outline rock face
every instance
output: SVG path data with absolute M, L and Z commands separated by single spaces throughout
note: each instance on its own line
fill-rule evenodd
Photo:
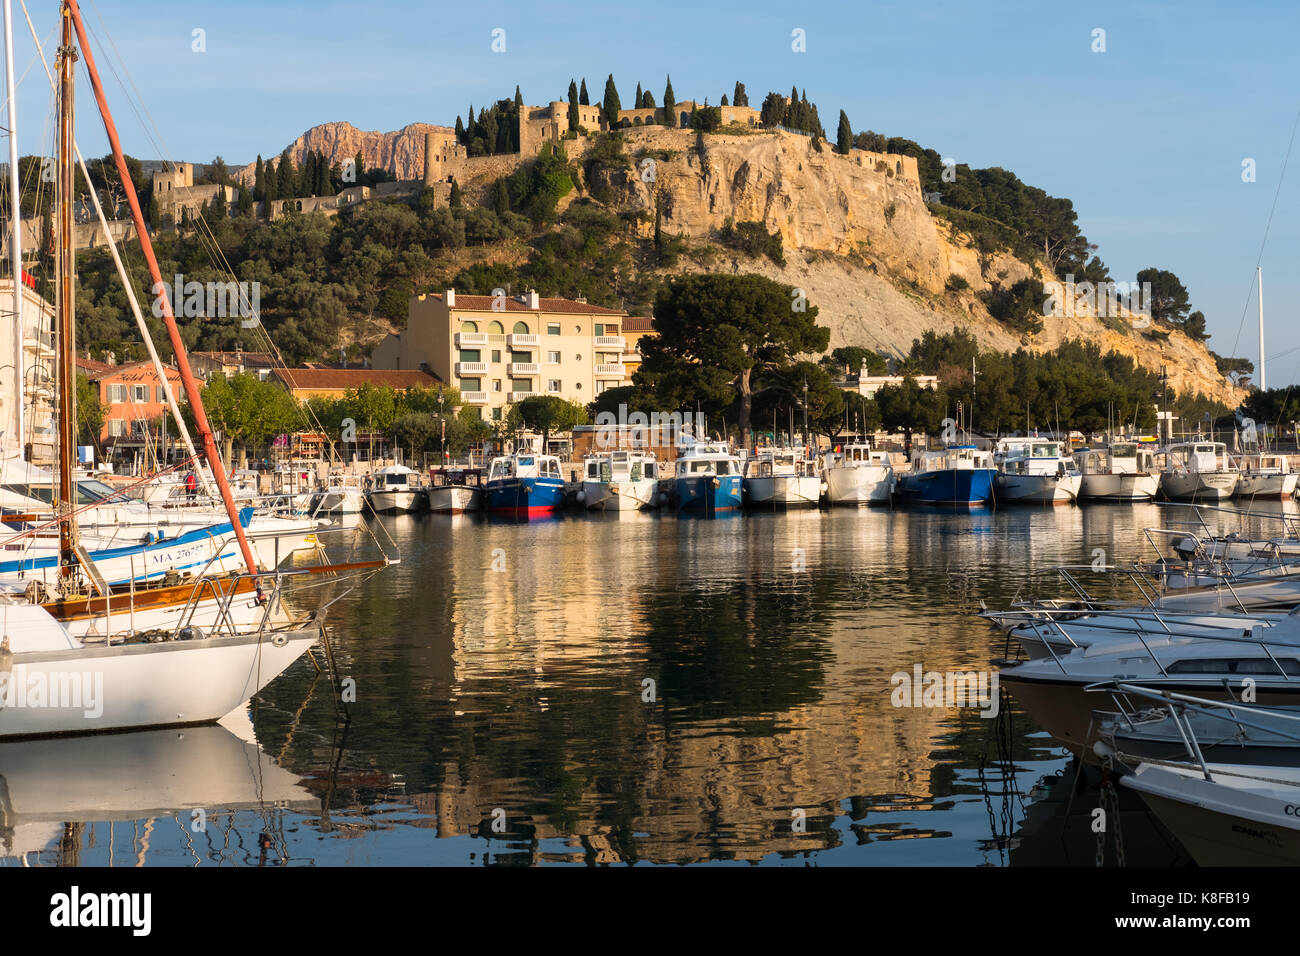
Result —
M 295 164 L 300 164 L 308 150 L 323 152 L 331 164 L 355 157 L 359 151 L 367 168 L 385 168 L 393 171 L 398 180 L 416 180 L 423 176 L 426 132 L 452 133 L 450 128 L 424 123 L 412 123 L 394 132 L 362 131 L 345 122 L 331 122 L 312 127 L 288 146 Z M 250 164 L 234 174 L 247 184 L 252 183 L 255 164 Z M 264 159 L 278 158 L 277 154 Z

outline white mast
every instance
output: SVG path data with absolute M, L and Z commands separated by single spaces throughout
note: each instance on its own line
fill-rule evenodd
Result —
M 9 149 L 10 226 L 10 252 L 13 286 L 14 339 L 15 413 L 16 439 L 19 457 L 25 457 L 25 425 L 24 418 L 25 391 L 23 351 L 24 327 L 22 312 L 23 293 L 22 246 L 18 162 L 18 157 L 11 0 L 3 0 L 3 9 Z
M 1263 306 L 1262 301 L 1262 269 L 1257 266 L 1257 285 L 1259 340 L 1259 373 L 1258 378 L 1260 391 L 1266 390 L 1265 355 Z

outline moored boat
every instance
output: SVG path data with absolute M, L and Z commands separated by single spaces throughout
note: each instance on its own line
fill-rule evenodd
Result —
M 831 505 L 888 504 L 894 492 L 896 479 L 888 452 L 874 450 L 868 443 L 853 443 L 845 446 L 840 453 L 835 453 L 823 470 L 828 500 Z
M 900 499 L 916 503 L 956 505 L 984 504 L 992 501 L 994 492 L 993 482 L 996 472 L 993 466 L 991 454 L 972 445 L 953 445 L 937 451 L 920 450 L 913 453 L 912 470 L 898 478 L 897 491 Z
M 478 511 L 483 507 L 483 475 L 479 469 L 432 469 L 429 482 L 425 489 L 429 510 L 434 513 L 455 514 Z
M 1240 455 L 1233 460 L 1233 464 L 1241 475 L 1234 495 L 1244 498 L 1289 498 L 1294 496 L 1300 475 L 1291 470 L 1288 458 L 1283 454 L 1255 453 Z
M 1134 441 L 1116 441 L 1100 447 L 1081 449 L 1075 452 L 1074 461 L 1081 475 L 1079 498 L 1085 500 L 1122 501 L 1144 501 L 1153 499 L 1159 490 L 1160 478 L 1154 464 L 1154 453 L 1145 444 Z
M 492 513 L 525 517 L 559 511 L 563 506 L 565 489 L 558 458 L 529 451 L 495 458 L 490 463 L 485 496 L 487 510 Z
M 370 510 L 376 514 L 398 514 L 418 511 L 424 499 L 418 480 L 418 473 L 407 467 L 400 465 L 390 465 L 382 468 L 375 472 L 373 485 L 365 493 L 365 500 Z
M 764 448 L 745 461 L 743 491 L 747 505 L 752 508 L 816 507 L 820 501 L 822 480 L 816 459 L 807 457 L 803 449 L 787 448 Z
M 739 509 L 743 501 L 743 479 L 740 459 L 730 451 L 726 444 L 719 442 L 697 442 L 684 447 L 676 462 L 671 487 L 671 496 L 678 510 L 707 516 Z
M 1160 491 L 1166 498 L 1177 501 L 1190 500 L 1218 501 L 1231 497 L 1237 488 L 1241 476 L 1229 459 L 1224 443 L 1209 441 L 1175 443 L 1166 449 L 1166 464 L 1160 480 Z
M 1062 447 L 1059 441 L 1031 438 L 1009 438 L 1002 441 L 994 458 L 998 473 L 995 478 L 996 497 L 1002 503 L 1047 504 L 1063 504 L 1072 502 L 1077 498 L 1083 478 L 1069 457 L 1062 454 Z
M 614 450 L 604 453 L 584 457 L 583 479 L 578 500 L 590 510 L 623 511 L 653 508 L 656 504 L 659 475 L 658 463 L 653 455 L 623 450 Z

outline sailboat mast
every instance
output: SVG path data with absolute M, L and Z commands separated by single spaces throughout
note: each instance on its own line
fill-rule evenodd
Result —
M 24 325 L 22 311 L 23 298 L 21 216 L 19 187 L 15 76 L 13 62 L 12 0 L 3 0 L 3 14 L 5 42 L 6 85 L 9 143 L 10 245 L 13 284 L 14 320 L 13 338 L 14 342 L 15 412 L 16 441 L 20 457 L 24 457 L 25 440 L 25 370 L 23 356 Z
M 60 80 L 59 102 L 58 173 L 58 306 L 57 387 L 59 411 L 59 435 L 58 504 L 61 578 L 71 577 L 75 566 L 75 527 L 72 465 L 74 450 L 75 396 L 73 370 L 75 365 L 74 323 L 75 313 L 73 238 L 73 168 L 72 163 L 74 70 L 77 54 L 72 42 L 72 22 L 65 9 L 62 19 L 62 34 L 57 63 Z
M 1259 344 L 1259 388 L 1261 392 L 1266 390 L 1264 323 L 1262 297 L 1262 268 L 1257 267 L 1258 330 Z
M 254 575 L 258 574 L 257 565 L 239 516 L 203 405 L 198 386 L 191 370 L 186 350 L 162 279 L 142 211 L 103 89 L 78 4 L 75 0 L 64 0 L 64 17 L 73 23 L 105 129 L 131 212 L 138 239 L 155 287 L 164 290 L 158 298 L 176 361 L 204 451 L 204 456 L 212 470 L 249 572 Z

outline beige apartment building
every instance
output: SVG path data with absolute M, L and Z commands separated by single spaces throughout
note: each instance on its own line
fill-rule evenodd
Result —
M 450 289 L 443 293 L 413 296 L 409 301 L 408 324 L 404 332 L 386 337 L 373 351 L 372 363 L 377 369 L 424 370 L 460 388 L 463 405 L 479 408 L 483 419 L 502 420 L 505 408 L 537 393 L 554 395 L 584 405 L 608 388 L 630 384 L 631 373 L 625 359 L 628 344 L 623 327 L 628 313 L 569 299 L 539 297 L 535 290 L 519 296 L 462 295 Z

